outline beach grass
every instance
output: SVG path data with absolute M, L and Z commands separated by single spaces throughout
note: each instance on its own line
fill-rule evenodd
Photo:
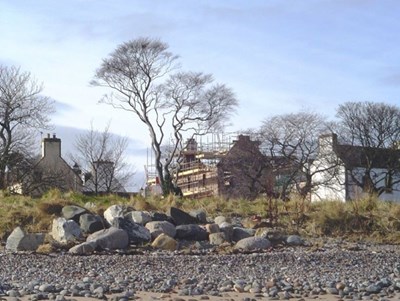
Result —
M 229 217 L 250 217 L 256 215 L 262 219 L 267 220 L 270 225 L 284 229 L 289 233 L 298 233 L 305 236 L 319 237 L 323 236 L 342 237 L 354 240 L 362 239 L 385 243 L 400 243 L 400 203 L 382 201 L 372 196 L 357 200 L 346 202 L 334 201 L 314 202 L 294 196 L 289 201 L 260 197 L 251 201 L 243 199 L 225 199 L 217 197 L 211 197 L 197 200 L 186 198 L 181 198 L 171 195 L 166 197 L 154 196 L 146 198 L 139 195 L 133 196 L 127 198 L 115 195 L 89 196 L 78 193 L 62 193 L 57 190 L 51 190 L 38 199 L 23 196 L 9 195 L 5 193 L 0 193 L 0 239 L 4 240 L 15 227 L 19 226 L 29 232 L 44 232 L 49 230 L 53 219 L 60 215 L 64 205 L 73 205 L 84 206 L 94 213 L 101 214 L 110 206 L 116 204 L 123 205 L 134 210 L 166 212 L 172 205 L 185 211 L 202 210 L 210 217 L 221 215 Z

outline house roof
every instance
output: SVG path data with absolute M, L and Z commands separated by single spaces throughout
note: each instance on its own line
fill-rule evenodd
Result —
M 371 147 L 367 147 L 348 145 L 341 145 L 337 144 L 334 149 L 337 155 L 344 163 L 348 167 L 360 167 L 379 168 L 398 167 L 400 164 L 400 149 L 375 148 Z
M 250 140 L 250 136 L 244 135 L 239 135 L 237 140 L 235 140 L 233 145 L 230 149 L 225 156 L 222 157 L 220 163 L 227 160 L 231 160 L 233 158 L 242 158 L 240 159 L 251 158 L 266 161 L 267 158 L 261 152 L 259 148 L 261 142 Z

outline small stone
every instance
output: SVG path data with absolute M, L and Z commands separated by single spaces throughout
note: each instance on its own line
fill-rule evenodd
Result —
M 54 287 L 53 285 L 49 284 L 43 284 L 39 286 L 39 291 L 44 292 L 53 292 L 55 288 Z
M 343 290 L 346 286 L 344 283 L 340 282 L 339 281 L 336 285 L 336 289 L 339 290 Z
M 6 295 L 10 297 L 18 297 L 19 295 L 19 293 L 15 290 L 10 290 L 6 292 Z

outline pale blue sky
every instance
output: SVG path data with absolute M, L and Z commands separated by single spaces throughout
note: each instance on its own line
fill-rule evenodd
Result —
M 184 70 L 211 72 L 217 81 L 227 84 L 235 91 L 240 104 L 237 114 L 233 116 L 230 131 L 259 126 L 264 118 L 278 114 L 297 112 L 307 108 L 333 117 L 337 105 L 346 101 L 381 101 L 399 105 L 400 79 L 400 2 L 395 0 L 314 0 L 212 1 L 164 0 L 157 1 L 115 0 L 110 1 L 90 0 L 38 0 L 32 1 L 0 0 L 0 64 L 21 66 L 22 70 L 29 71 L 44 84 L 44 93 L 58 102 L 58 112 L 53 117 L 53 122 L 60 131 L 76 128 L 89 128 L 91 120 L 99 130 L 111 119 L 112 132 L 132 138 L 131 158 L 138 170 L 142 170 L 147 142 L 147 130 L 129 114 L 96 103 L 104 92 L 88 84 L 100 62 L 122 42 L 144 36 L 159 38 L 170 45 L 170 50 L 181 56 L 181 63 Z

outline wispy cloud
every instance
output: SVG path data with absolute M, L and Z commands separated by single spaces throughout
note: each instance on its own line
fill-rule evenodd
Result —
M 396 73 L 389 75 L 380 79 L 380 82 L 384 84 L 385 85 L 391 86 L 395 86 L 400 87 L 400 73 Z

